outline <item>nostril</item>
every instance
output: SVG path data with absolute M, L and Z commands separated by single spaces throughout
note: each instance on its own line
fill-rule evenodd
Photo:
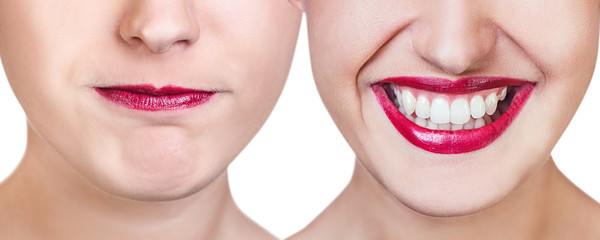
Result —
M 133 46 L 138 46 L 144 44 L 144 42 L 140 37 L 134 36 L 130 38 L 129 39 L 129 44 Z
M 171 46 L 172 47 L 183 47 L 187 46 L 191 44 L 191 41 L 186 39 L 181 39 L 183 40 L 178 40 L 172 43 Z

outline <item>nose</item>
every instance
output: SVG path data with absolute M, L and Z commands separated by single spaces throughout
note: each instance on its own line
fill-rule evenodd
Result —
M 172 46 L 180 44 L 185 45 L 190 45 L 194 43 L 198 40 L 200 32 L 199 25 L 190 8 L 186 1 L 176 0 L 169 1 L 159 0 L 136 0 L 131 3 L 121 22 L 119 31 L 122 39 L 131 46 L 136 47 L 142 45 L 154 53 L 162 53 L 168 51 Z
M 415 25 L 413 32 L 412 46 L 415 52 L 435 66 L 448 73 L 457 75 L 468 71 L 477 67 L 477 63 L 482 61 L 486 55 L 488 55 L 495 45 L 496 37 L 496 31 L 483 11 L 484 6 L 477 6 L 464 0 L 459 0 L 455 1 L 445 1 L 445 4 L 436 4 L 434 12 L 430 8 Z

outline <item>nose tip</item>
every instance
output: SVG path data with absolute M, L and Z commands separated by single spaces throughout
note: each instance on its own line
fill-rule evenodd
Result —
M 172 46 L 179 44 L 191 45 L 198 39 L 197 32 L 199 31 L 191 26 L 182 26 L 178 23 L 162 22 L 154 20 L 154 22 L 152 21 L 140 22 L 138 26 L 131 28 L 136 30 L 131 34 L 124 34 L 128 37 L 123 38 L 128 42 L 133 45 L 137 44 L 141 42 L 154 53 L 162 53 L 167 51 Z
M 152 53 L 162 53 L 167 51 L 173 46 L 181 44 L 184 45 L 190 45 L 197 41 L 199 37 L 199 25 L 194 17 L 184 4 L 179 5 L 175 4 L 168 5 L 160 4 L 156 4 L 151 1 L 143 1 L 136 5 L 123 19 L 120 28 L 120 32 L 121 38 L 131 46 L 145 45 Z
M 492 26 L 484 24 L 481 17 L 474 14 L 467 9 L 455 9 L 450 10 L 446 15 L 442 14 L 428 19 L 421 24 L 415 27 L 413 32 L 412 47 L 415 52 L 430 63 L 448 73 L 456 75 L 466 72 L 476 67 L 481 60 L 492 51 L 496 41 L 496 32 Z
M 413 49 L 422 57 L 432 64 L 448 73 L 455 74 L 460 74 L 465 72 L 476 66 L 476 64 L 490 52 L 495 43 L 495 34 L 489 30 L 475 35 L 449 36 L 449 34 L 438 34 L 438 36 L 423 37 L 418 40 L 413 40 Z M 460 33 L 452 33 L 456 35 L 460 35 Z

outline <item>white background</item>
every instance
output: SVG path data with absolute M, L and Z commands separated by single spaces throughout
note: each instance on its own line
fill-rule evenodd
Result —
M 230 167 L 231 186 L 235 200 L 245 213 L 280 238 L 286 237 L 301 229 L 307 224 L 335 198 L 348 182 L 353 168 L 354 156 L 322 105 L 314 85 L 310 67 L 305 23 L 303 23 L 294 61 L 287 84 L 279 101 L 270 118 L 255 138 L 233 163 Z M 600 100 L 600 79 L 594 78 L 585 99 L 570 125 L 552 153 L 559 167 L 573 182 L 596 200 L 600 200 L 600 140 L 599 108 Z M 26 139 L 26 119 L 8 84 L 4 72 L 0 72 L 0 181 L 7 177 L 15 168 L 24 151 Z

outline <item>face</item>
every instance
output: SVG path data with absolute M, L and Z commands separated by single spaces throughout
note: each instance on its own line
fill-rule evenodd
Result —
M 199 190 L 223 172 L 227 166 L 255 134 L 268 116 L 280 94 L 289 70 L 302 14 L 285 0 L 222 1 L 217 0 L 201 1 L 131 1 L 111 0 L 107 1 L 33 0 L 20 1 L 0 0 L 0 53 L 7 77 L 28 118 L 31 132 L 60 158 L 65 160 L 82 175 L 101 189 L 121 197 L 146 200 L 162 200 L 182 197 Z
M 355 152 L 362 166 L 402 203 L 418 212 L 432 216 L 458 216 L 480 211 L 496 204 L 512 192 L 538 169 L 549 157 L 552 149 L 574 114 L 589 84 L 595 64 L 598 42 L 599 2 L 590 0 L 576 2 L 563 0 L 549 2 L 540 0 L 512 1 L 465 1 L 379 0 L 375 1 L 343 0 L 316 1 L 306 0 L 304 4 L 308 24 L 310 49 L 315 79 L 322 98 L 332 117 Z

